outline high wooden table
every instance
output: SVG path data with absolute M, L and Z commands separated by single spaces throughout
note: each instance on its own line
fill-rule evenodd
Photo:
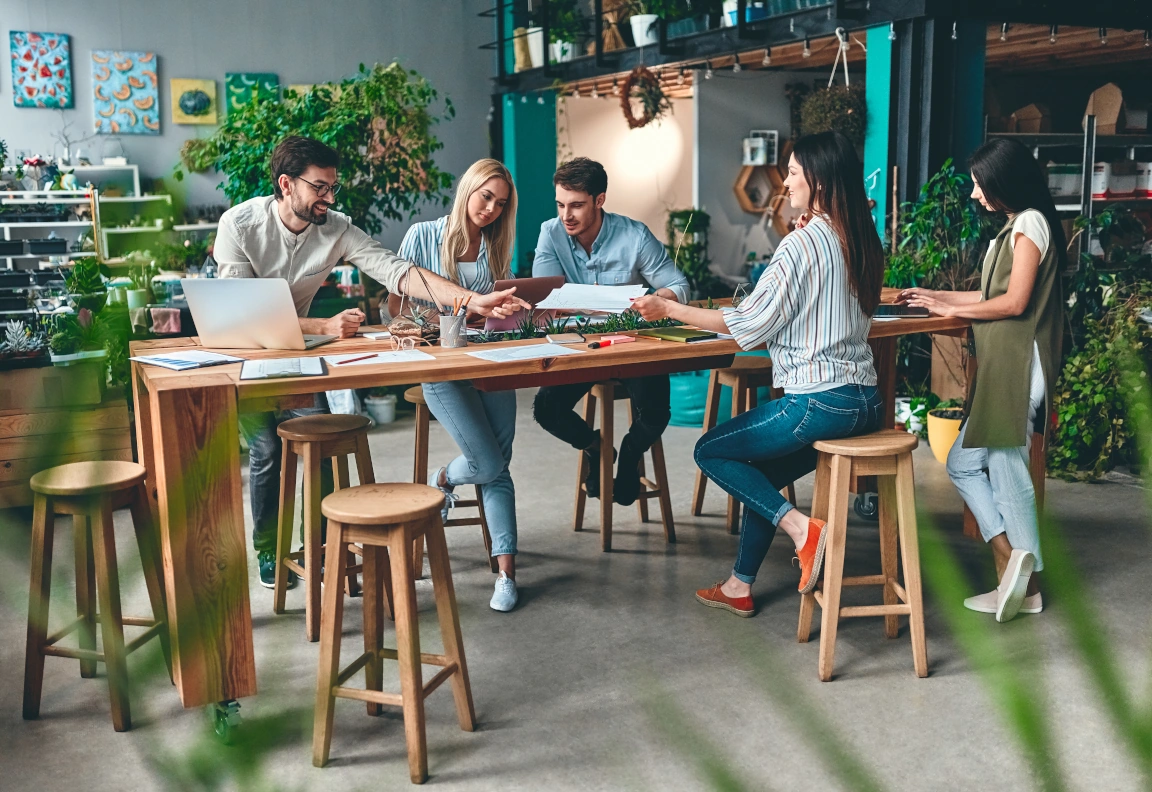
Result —
M 469 379 L 482 390 L 498 390 L 727 367 L 739 348 L 732 340 L 690 344 L 642 340 L 568 356 L 509 363 L 491 363 L 466 354 L 477 349 L 541 344 L 545 341 L 509 342 L 457 349 L 425 348 L 435 359 L 430 362 L 332 366 L 327 376 L 240 382 L 240 363 L 181 372 L 133 363 L 138 460 L 145 465 L 161 532 L 171 636 L 174 679 L 186 708 L 255 695 L 256 686 L 238 436 L 238 413 L 310 406 L 316 391 Z M 936 318 L 875 322 L 872 334 L 881 386 L 890 405 L 894 393 L 896 337 L 913 332 L 964 333 L 967 321 Z M 214 350 L 253 359 L 390 350 L 390 343 L 354 337 L 307 352 Z M 196 338 L 133 342 L 131 355 L 158 354 L 200 347 Z

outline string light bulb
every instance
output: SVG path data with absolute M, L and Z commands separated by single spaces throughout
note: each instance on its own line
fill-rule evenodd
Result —
M 1107 46 L 1107 28 L 1102 26 L 1099 30 L 1099 41 L 1101 46 Z
M 889 41 L 896 41 L 897 35 L 895 27 L 894 22 L 890 23 L 890 28 L 888 36 Z
M 955 41 L 958 39 L 957 28 L 957 22 L 954 21 L 952 26 L 951 35 L 951 40 Z
M 769 46 L 765 51 L 762 61 L 763 66 L 771 66 L 771 49 Z
M 685 83 L 685 75 L 683 67 L 681 67 L 678 74 L 676 82 L 677 86 L 683 86 Z
M 1006 42 L 1008 38 L 1008 32 L 1010 28 L 1010 23 L 1004 22 L 1001 27 L 1000 38 L 1000 42 Z
M 612 96 L 620 96 L 620 90 L 619 83 L 615 77 L 613 81 Z
M 1058 29 L 1058 25 L 1054 24 L 1050 26 L 1050 32 L 1049 41 L 1050 45 L 1054 45 L 1057 43 Z
M 598 98 L 599 94 L 595 83 L 593 83 L 591 92 L 590 97 L 593 98 Z
M 810 40 L 805 37 L 803 46 L 802 55 L 803 58 L 811 58 Z
M 521 96 L 521 102 L 522 104 L 526 104 L 528 102 L 528 98 L 526 94 Z
M 742 70 L 742 65 L 737 54 L 733 53 L 734 61 L 732 69 L 733 73 L 740 73 Z
M 1145 29 L 1144 34 L 1143 41 L 1143 45 L 1146 49 L 1152 47 L 1152 30 Z
M 538 95 L 537 104 L 539 105 L 543 105 L 545 104 L 545 100 L 543 94 Z

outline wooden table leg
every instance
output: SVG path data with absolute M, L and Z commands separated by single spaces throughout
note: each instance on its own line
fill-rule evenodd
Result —
M 148 396 L 155 469 L 152 474 L 157 487 L 174 679 L 185 708 L 254 695 L 256 687 L 240 467 L 236 386 L 228 376 L 198 378 L 199 388 L 159 389 Z
M 134 402 L 137 462 L 145 467 L 147 472 L 145 483 L 149 506 L 152 513 L 154 526 L 159 524 L 159 518 L 153 443 L 152 413 L 150 406 L 150 394 L 143 384 L 143 380 L 139 373 L 141 364 L 132 361 L 131 366 L 131 374 Z

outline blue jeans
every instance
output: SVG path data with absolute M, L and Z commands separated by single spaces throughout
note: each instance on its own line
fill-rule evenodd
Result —
M 794 507 L 778 492 L 781 488 L 816 469 L 817 452 L 811 446 L 815 441 L 840 438 L 874 431 L 881 426 L 883 402 L 874 386 L 846 385 L 816 393 L 787 395 L 729 420 L 702 436 L 695 447 L 695 461 L 706 476 L 744 505 L 740 542 L 733 575 L 740 580 L 751 585 L 768 551 L 781 518 Z
M 245 413 L 239 416 L 240 429 L 249 447 L 249 485 L 253 522 L 253 545 L 257 553 L 271 553 L 276 551 L 279 510 L 279 494 L 282 459 L 282 442 L 276 430 L 279 424 L 291 418 L 330 413 L 325 393 L 317 393 L 314 407 L 273 412 Z M 326 463 L 321 465 L 321 496 L 334 492 L 332 466 Z M 322 518 L 322 533 L 327 521 Z
M 446 466 L 446 479 L 450 486 L 479 485 L 494 556 L 516 554 L 517 530 L 515 508 L 515 491 L 509 468 L 515 431 L 516 415 L 516 391 L 481 392 L 468 382 L 424 383 L 423 391 L 428 407 L 463 452 Z

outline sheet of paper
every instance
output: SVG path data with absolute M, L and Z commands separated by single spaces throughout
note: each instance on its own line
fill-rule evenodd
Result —
M 148 355 L 129 358 L 130 360 L 174 370 L 187 370 L 207 366 L 224 364 L 243 361 L 243 358 L 211 352 L 199 351 L 170 352 L 162 355 Z
M 419 350 L 411 350 L 389 351 L 376 353 L 366 352 L 350 353 L 338 355 L 324 355 L 324 360 L 331 366 L 342 368 L 358 365 L 371 365 L 387 363 L 402 363 L 435 360 L 433 356 Z M 365 358 L 366 354 L 372 356 Z M 350 361 L 345 363 L 341 361 Z
M 552 344 L 545 342 L 537 345 L 488 349 L 467 353 L 471 356 L 492 362 L 508 362 L 557 357 L 566 355 L 581 354 L 587 350 Z
M 367 332 L 361 333 L 362 336 L 369 339 L 376 340 L 391 339 L 391 333 L 387 331 L 381 331 L 379 332 Z
M 872 317 L 872 322 L 880 322 L 897 321 L 904 318 L 913 318 L 911 317 L 889 316 L 876 316 Z
M 539 310 L 584 310 L 614 313 L 621 313 L 631 308 L 631 299 L 645 295 L 647 287 L 640 285 L 616 286 L 603 286 L 576 284 L 564 284 L 561 288 L 554 291 L 535 306 Z
M 324 370 L 321 358 L 317 357 L 258 360 L 249 360 L 244 362 L 241 373 L 241 379 L 257 379 L 323 375 Z

